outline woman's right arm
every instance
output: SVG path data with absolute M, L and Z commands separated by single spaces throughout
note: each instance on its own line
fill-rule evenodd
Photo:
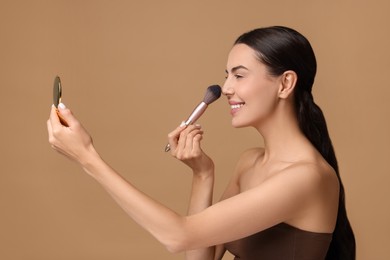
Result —
M 200 146 L 200 142 L 202 138 L 203 132 L 199 125 L 192 125 L 186 126 L 182 124 L 168 135 L 168 139 L 171 147 L 171 155 L 184 163 L 192 169 L 193 178 L 187 215 L 192 215 L 200 212 L 212 205 L 214 182 L 214 165 L 212 161 L 202 150 Z M 186 251 L 186 260 L 214 260 L 215 246 Z
M 214 172 L 210 172 L 210 174 L 205 173 L 203 174 L 193 172 L 193 177 L 190 201 L 188 209 L 188 215 L 192 215 L 200 212 L 212 205 L 213 190 L 214 184 Z M 225 249 L 223 244 L 214 246 L 211 247 L 198 249 L 194 250 L 186 251 L 186 260 L 221 260 L 225 253 Z M 221 201 L 237 194 L 238 194 L 238 187 L 237 183 L 235 179 L 233 179 L 222 196 Z
M 188 215 L 197 214 L 212 205 L 214 182 L 214 165 L 212 161 L 202 150 L 200 146 L 200 142 L 202 138 L 203 132 L 198 125 L 186 127 L 182 125 L 169 134 L 168 137 L 172 149 L 171 150 L 172 155 L 186 164 L 193 170 L 193 174 L 192 185 L 188 210 Z M 226 250 L 223 245 L 213 246 L 194 250 L 186 251 L 186 260 L 221 260 Z M 236 175 L 231 181 L 221 198 L 222 201 L 239 193 L 237 177 Z
M 193 172 L 193 176 L 191 193 L 189 205 L 187 214 L 192 215 L 200 212 L 212 205 L 213 190 L 214 182 L 214 169 L 211 170 L 213 171 L 201 173 Z M 213 260 L 214 258 L 215 247 L 202 248 L 194 250 L 186 251 L 186 260 Z
M 188 209 L 188 215 L 192 215 L 200 212 L 212 205 L 213 188 L 214 180 L 214 174 L 210 175 L 209 177 L 198 175 L 197 176 L 194 172 L 189 208 Z M 223 244 L 215 246 L 188 251 L 186 253 L 186 260 L 221 260 L 224 255 L 226 250 Z M 223 200 L 233 196 L 239 193 L 239 187 L 237 183 L 237 179 L 233 178 L 228 186 L 225 191 L 220 200 Z

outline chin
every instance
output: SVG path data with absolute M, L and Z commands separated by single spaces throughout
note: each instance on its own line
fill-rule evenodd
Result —
M 235 120 L 234 117 L 231 122 L 232 127 L 237 128 L 242 128 L 250 126 L 250 125 L 243 122 L 238 121 L 240 120 Z

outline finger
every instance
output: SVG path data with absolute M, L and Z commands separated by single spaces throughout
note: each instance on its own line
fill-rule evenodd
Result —
M 52 144 L 53 144 L 53 134 L 52 125 L 50 121 L 50 119 L 48 119 L 46 123 L 47 123 L 47 127 L 48 135 L 49 143 Z
M 201 145 L 200 143 L 203 138 L 203 132 L 200 134 L 199 134 L 194 137 L 193 146 L 193 150 L 196 151 L 201 151 Z
M 195 155 L 198 154 L 198 153 L 200 149 L 200 141 L 202 140 L 203 134 L 204 133 L 202 129 L 198 129 L 195 131 L 191 132 L 191 141 L 192 142 L 188 143 L 189 147 L 190 150 L 191 148 L 191 153 Z
M 181 150 L 182 154 L 186 157 L 191 157 L 193 152 L 193 147 L 194 137 L 199 134 L 203 133 L 200 127 L 200 125 L 192 125 L 187 127 L 180 135 L 179 143 Z
M 182 122 L 177 128 L 168 134 L 168 142 L 170 146 L 172 154 L 177 147 L 180 134 L 180 133 L 188 126 L 183 123 L 185 122 Z
M 52 105 L 50 113 L 49 120 L 51 124 L 52 128 L 57 125 L 61 123 L 60 122 L 57 114 L 57 108 L 53 105 Z
M 182 154 L 186 147 L 187 137 L 188 132 L 187 129 L 191 126 L 187 126 L 186 129 L 182 129 L 184 130 L 180 132 L 177 138 L 176 147 L 174 149 L 174 153 L 177 154 Z
M 187 128 L 186 131 L 184 131 L 182 132 L 186 134 L 185 145 L 185 147 L 187 151 L 188 152 L 192 152 L 193 148 L 193 144 L 194 138 L 197 134 L 201 134 L 201 130 L 200 125 L 194 125 L 192 126 Z
M 65 124 L 63 123 L 68 124 L 64 126 L 70 126 L 69 127 L 73 126 L 78 123 L 78 120 L 75 118 L 70 109 L 66 108 L 66 106 L 62 103 L 61 102 L 58 106 L 59 118 L 60 116 L 59 120 L 61 121 L 61 119 L 65 121 L 66 122 L 60 122 L 64 125 Z
M 180 132 L 178 136 L 177 147 L 180 151 L 184 151 L 186 148 L 187 141 L 187 137 L 190 131 L 192 131 L 193 127 L 193 125 L 188 125 L 187 127 Z

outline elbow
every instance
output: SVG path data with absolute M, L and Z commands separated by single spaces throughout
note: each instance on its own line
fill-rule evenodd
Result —
M 171 239 L 168 241 L 164 241 L 163 244 L 167 250 L 169 252 L 175 254 L 180 253 L 187 250 L 187 246 L 185 244 L 184 239 Z
M 166 236 L 158 238 L 159 241 L 169 252 L 174 254 L 179 253 L 186 251 L 191 248 L 190 244 L 190 238 L 187 233 L 181 232 L 174 232 L 171 230 L 170 234 Z
M 185 250 L 183 250 L 179 247 L 174 246 L 170 245 L 166 245 L 165 248 L 166 246 L 167 251 L 173 254 L 175 254 L 183 252 Z
M 193 248 L 194 244 L 193 243 L 192 232 L 187 228 L 186 223 L 186 218 L 181 218 L 179 224 L 172 228 L 164 230 L 166 231 L 161 233 L 156 237 L 161 244 L 165 246 L 165 247 L 169 252 L 174 254 L 186 251 Z

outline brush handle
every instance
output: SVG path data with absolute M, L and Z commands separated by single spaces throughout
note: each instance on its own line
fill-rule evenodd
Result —
M 193 111 L 184 124 L 187 126 L 196 122 L 205 111 L 206 110 L 208 106 L 205 102 L 201 102 Z M 165 147 L 165 152 L 166 152 L 170 151 L 170 147 L 169 142 Z
M 195 123 L 205 111 L 206 110 L 208 106 L 205 102 L 201 102 L 193 111 L 186 121 L 185 120 L 185 125 L 189 125 Z

